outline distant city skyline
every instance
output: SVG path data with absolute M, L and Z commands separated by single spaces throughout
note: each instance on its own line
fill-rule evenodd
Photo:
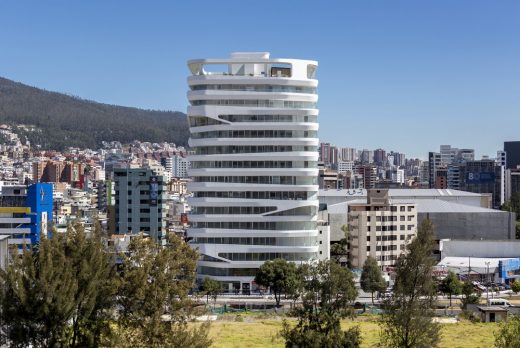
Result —
M 188 72 L 186 60 L 196 57 L 224 57 L 235 51 L 270 51 L 274 56 L 318 60 L 320 140 L 340 146 L 373 149 L 381 148 L 403 152 L 409 157 L 426 159 L 428 151 L 436 151 L 440 144 L 450 144 L 456 147 L 476 149 L 476 158 L 486 155 L 493 157 L 506 140 L 519 140 L 520 118 L 520 20 L 520 3 L 516 1 L 469 1 L 325 2 L 300 1 L 297 6 L 290 2 L 265 1 L 260 8 L 237 0 L 199 3 L 159 1 L 147 3 L 92 1 L 80 3 L 53 0 L 45 2 L 29 1 L 0 3 L 0 20 L 7 29 L 0 32 L 0 76 L 45 89 L 71 94 L 106 103 L 153 109 L 187 111 L 185 83 Z
M 445 145 L 449 145 L 454 148 L 475 150 L 475 160 L 479 160 L 486 156 L 493 160 L 497 155 L 497 151 L 503 150 L 503 143 L 500 148 L 492 153 L 488 154 L 484 153 L 479 154 L 479 151 L 473 146 L 460 146 L 452 144 L 438 144 L 433 148 L 429 150 L 422 156 L 411 156 L 405 151 L 393 148 L 388 147 L 380 146 L 374 148 L 364 147 L 356 147 L 347 145 L 343 145 L 321 139 L 320 138 L 320 143 L 328 143 L 332 146 L 339 148 L 352 148 L 360 152 L 364 150 L 373 151 L 380 149 L 386 150 L 386 155 L 389 155 L 391 151 L 405 154 L 407 159 L 417 159 L 425 161 L 428 161 L 428 152 L 439 152 L 440 146 Z

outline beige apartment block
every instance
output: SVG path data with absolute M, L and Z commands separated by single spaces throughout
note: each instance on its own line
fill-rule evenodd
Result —
M 406 250 L 406 246 L 416 234 L 417 228 L 417 209 L 414 203 L 389 200 L 388 190 L 380 189 L 368 190 L 367 203 L 355 203 L 349 204 L 348 209 L 349 243 L 349 260 L 353 268 L 362 268 L 365 261 L 368 256 L 374 257 L 383 271 L 391 271 L 399 256 Z

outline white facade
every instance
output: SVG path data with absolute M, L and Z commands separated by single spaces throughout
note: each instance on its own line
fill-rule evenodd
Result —
M 338 161 L 338 167 L 337 171 L 340 173 L 345 173 L 348 171 L 352 172 L 354 168 L 354 161 Z
M 171 170 L 172 177 L 179 178 L 186 178 L 188 175 L 188 170 L 189 170 L 191 166 L 190 161 L 186 158 L 178 155 L 174 155 L 171 159 L 167 159 L 166 164 L 166 168 L 171 167 L 170 172 Z
M 264 261 L 282 257 L 293 262 L 307 262 L 318 259 L 319 251 L 317 224 L 318 192 L 317 177 L 318 143 L 317 100 L 315 72 L 318 63 L 314 61 L 270 58 L 268 53 L 233 53 L 230 59 L 201 59 L 188 61 L 188 65 L 192 75 L 188 78 L 190 106 L 187 111 L 191 134 L 189 145 L 196 152 L 188 157 L 192 166 L 188 173 L 194 179 L 187 187 L 195 195 L 188 200 L 193 210 L 190 216 L 191 228 L 187 231 L 193 245 L 201 254 L 198 269 L 199 278 L 210 276 L 222 282 L 231 290 L 248 292 L 258 268 Z
M 395 172 L 392 173 L 392 181 L 400 184 L 404 184 L 405 180 L 405 174 L 404 169 L 396 169 Z

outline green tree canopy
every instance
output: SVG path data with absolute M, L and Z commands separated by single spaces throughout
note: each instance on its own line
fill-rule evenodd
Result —
M 441 281 L 440 286 L 440 291 L 444 293 L 444 294 L 448 294 L 450 303 L 450 308 L 452 305 L 452 295 L 458 295 L 462 293 L 462 283 L 454 272 L 450 270 L 445 278 Z
M 183 347 L 206 348 L 212 343 L 208 336 L 208 324 L 188 326 L 188 322 L 196 313 L 192 299 L 188 295 L 190 291 L 195 286 L 197 253 L 178 237 L 170 234 L 169 245 L 165 247 L 158 245 L 149 238 L 141 237 L 136 237 L 131 240 L 128 255 L 122 255 L 122 274 L 118 297 L 119 312 L 118 325 L 120 329 L 119 346 L 146 347 Z
M 516 281 L 512 283 L 511 286 L 512 291 L 516 293 L 520 292 L 520 282 L 518 281 Z
M 467 280 L 462 283 L 462 287 L 461 292 L 462 296 L 461 301 L 463 308 L 466 308 L 468 304 L 475 304 L 479 303 L 479 295 L 475 293 L 474 289 L 474 285 L 468 280 Z
M 372 293 L 372 303 L 374 303 L 374 292 L 379 291 L 384 291 L 386 288 L 386 282 L 383 277 L 380 268 L 377 263 L 377 262 L 373 257 L 369 256 L 365 261 L 362 272 L 360 282 L 361 287 L 363 291 Z
M 316 264 L 304 265 L 300 268 L 304 281 L 302 296 L 302 305 L 294 309 L 294 315 L 299 319 L 297 324 L 294 328 L 285 320 L 283 325 L 282 334 L 286 341 L 286 347 L 327 347 L 359 347 L 361 340 L 359 328 L 355 327 L 343 332 L 340 326 L 340 319 L 353 314 L 351 304 L 358 295 L 354 285 L 352 274 L 349 270 L 332 261 L 323 261 Z
M 216 302 L 218 296 L 223 290 L 223 286 L 221 285 L 223 284 L 218 281 L 208 277 L 205 277 L 202 284 L 202 289 L 204 293 L 205 293 L 207 298 L 207 302 L 209 302 L 210 297 Z
M 279 306 L 282 293 L 292 293 L 299 280 L 296 265 L 283 259 L 276 259 L 271 261 L 266 261 L 259 269 L 255 277 L 255 281 L 259 286 L 269 287 L 275 297 L 276 305 Z
M 417 235 L 407 247 L 407 252 L 399 257 L 395 266 L 396 278 L 392 298 L 385 300 L 383 314 L 381 318 L 382 330 L 382 346 L 407 348 L 418 347 L 437 347 L 439 340 L 439 325 L 432 322 L 434 304 L 436 297 L 436 287 L 432 277 L 432 271 L 436 261 L 433 257 L 434 242 L 433 235 L 433 224 L 428 220 L 424 220 L 419 226 Z
M 112 317 L 115 302 L 114 263 L 101 242 L 99 225 L 90 238 L 86 237 L 83 227 L 78 222 L 69 226 L 65 234 L 53 233 L 53 239 L 42 238 L 39 245 L 32 251 L 27 250 L 19 257 L 14 257 L 6 271 L 0 273 L 1 281 L 0 301 L 3 316 L 10 319 L 4 321 L 6 338 L 11 347 L 26 347 L 30 345 L 34 347 L 95 347 L 108 343 L 102 339 L 110 337 L 109 321 Z

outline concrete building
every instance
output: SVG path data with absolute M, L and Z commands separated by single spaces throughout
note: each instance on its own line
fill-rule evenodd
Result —
M 420 164 L 419 173 L 419 181 L 421 185 L 425 188 L 428 188 L 429 186 L 429 162 L 425 161 Z
M 233 53 L 229 59 L 198 59 L 187 62 L 192 76 L 188 76 L 188 97 L 190 104 L 187 111 L 191 134 L 189 145 L 196 153 L 188 157 L 192 164 L 189 174 L 193 180 L 187 187 L 195 195 L 188 200 L 193 209 L 189 219 L 192 225 L 187 232 L 192 244 L 201 254 L 197 274 L 201 278 L 209 276 L 223 283 L 227 291 L 250 292 L 255 274 L 264 261 L 282 257 L 293 262 L 308 262 L 319 259 L 317 219 L 318 199 L 318 138 L 317 81 L 315 77 L 317 61 L 271 58 L 269 53 Z M 326 161 L 327 153 L 322 144 L 322 155 Z
M 370 164 L 374 162 L 374 152 L 366 149 L 363 149 L 361 152 L 360 156 L 360 160 L 362 164 Z
M 374 189 L 368 191 L 366 203 L 353 203 L 348 205 L 349 248 L 349 261 L 352 268 L 361 269 L 368 255 L 374 257 L 383 270 L 388 270 L 395 265 L 398 256 L 406 250 L 406 245 L 415 235 L 417 231 L 417 212 L 415 204 L 402 202 L 397 204 L 390 201 L 387 190 Z
M 476 161 L 467 161 L 462 165 L 461 169 L 464 173 L 463 177 L 464 183 L 461 188 L 465 191 L 477 193 L 487 193 L 492 195 L 492 207 L 497 209 L 504 203 L 504 197 L 502 188 L 503 172 L 503 167 L 496 164 L 494 160 L 478 160 Z
M 504 196 L 505 201 L 506 201 L 510 200 L 512 196 L 518 192 L 520 192 L 520 168 L 516 168 L 518 169 L 507 169 L 506 168 L 504 177 L 505 179 L 505 198 Z
M 435 183 L 433 188 L 438 189 L 447 189 L 448 187 L 448 171 L 446 167 L 440 167 L 436 169 L 435 174 Z
M 320 189 L 340 189 L 341 183 L 342 183 L 338 175 L 338 173 L 339 172 L 325 168 L 323 169 L 319 169 L 318 178 L 318 185 Z
M 450 187 L 448 184 L 449 180 L 448 176 L 449 170 L 449 166 L 453 164 L 462 164 L 468 161 L 474 161 L 474 149 L 462 149 L 454 148 L 449 145 L 440 145 L 440 152 L 429 152 L 428 160 L 429 164 L 429 187 L 441 189 L 447 188 L 458 189 L 455 187 Z M 440 185 L 440 183 L 437 179 L 439 176 L 446 179 L 447 180 L 441 179 L 442 185 L 446 181 L 446 186 Z M 439 170 L 443 172 L 439 175 L 437 173 Z
M 447 168 L 447 187 L 444 188 L 449 188 L 455 190 L 461 190 L 462 187 L 464 182 L 463 177 L 461 177 L 461 168 L 460 164 L 450 164 Z
M 338 173 L 343 173 L 344 175 L 347 171 L 352 172 L 353 172 L 354 168 L 354 161 L 339 161 L 337 165 L 337 169 Z
M 386 151 L 383 149 L 377 149 L 375 150 L 374 151 L 374 163 L 379 166 L 383 166 L 385 164 L 386 160 Z M 392 163 L 393 165 L 393 160 Z
M 520 166 L 520 141 L 508 141 L 504 142 L 504 151 L 506 154 L 506 169 L 514 169 Z
M 363 176 L 363 186 L 366 190 L 367 189 L 375 188 L 377 177 L 376 172 L 377 174 L 377 167 L 372 165 L 359 165 L 354 168 L 354 172 Z
M 405 173 L 404 169 L 396 169 L 396 170 L 392 172 L 392 181 L 396 183 L 401 184 L 403 185 L 405 182 Z
M 96 182 L 97 194 L 97 209 L 101 212 L 107 212 L 109 206 L 114 206 L 115 202 L 115 188 L 112 180 L 101 180 Z
M 420 189 L 389 189 L 388 193 L 391 204 L 410 203 L 416 206 L 419 225 L 424 219 L 428 218 L 433 222 L 437 239 L 508 240 L 515 239 L 515 214 L 503 211 L 491 209 L 491 200 L 489 195 L 454 190 Z M 337 241 L 342 238 L 341 227 L 348 223 L 348 205 L 355 203 L 366 203 L 367 191 L 363 189 L 357 190 L 320 190 L 319 194 L 320 204 L 326 205 L 329 216 L 329 222 L 331 230 L 331 241 Z
M 319 156 L 319 160 L 324 163 L 325 167 L 330 167 L 331 163 L 330 158 L 331 160 L 331 144 L 329 143 L 320 143 Z
M 357 155 L 357 151 L 355 148 L 343 147 L 339 149 L 340 156 L 342 161 L 355 161 L 358 159 Z
M 115 197 L 115 234 L 132 234 L 143 233 L 147 234 L 158 243 L 162 244 L 166 244 L 166 222 L 165 220 L 167 211 L 165 203 L 166 192 L 165 194 L 166 184 L 162 176 L 156 175 L 154 171 L 146 169 L 115 168 L 114 173 Z
M 190 169 L 191 165 L 190 161 L 186 158 L 182 156 L 178 155 L 173 156 L 165 159 L 165 169 L 170 173 L 173 178 L 188 178 L 188 170 Z
M 438 169 L 442 166 L 441 155 L 440 153 L 433 152 L 429 152 L 428 157 L 428 172 L 429 178 L 428 180 L 429 184 L 429 188 L 435 188 L 436 178 L 436 173 Z

